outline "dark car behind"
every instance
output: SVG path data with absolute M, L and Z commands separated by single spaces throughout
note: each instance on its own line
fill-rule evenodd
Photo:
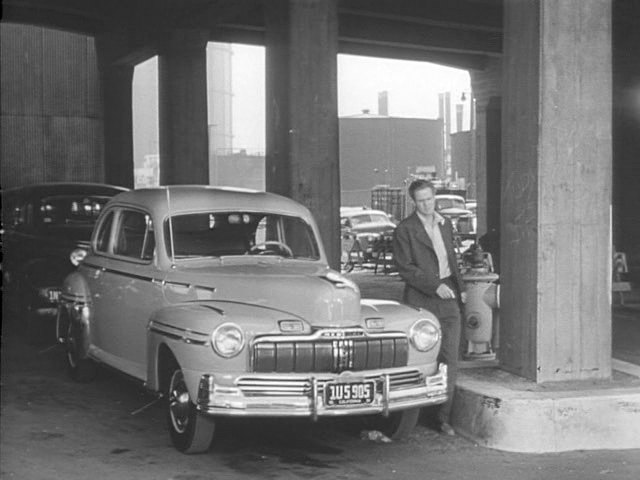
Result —
M 88 244 L 96 218 L 104 206 L 113 196 L 127 189 L 110 185 L 88 183 L 47 183 L 9 189 L 2 192 L 3 304 L 14 312 L 13 317 L 30 342 L 42 342 L 50 336 L 52 342 L 58 297 L 63 279 L 75 268 L 70 259 L 70 254 L 77 248 Z
M 371 261 L 374 257 L 375 245 L 386 238 L 392 235 L 396 225 L 391 219 L 386 212 L 380 210 L 376 210 L 360 207 L 341 207 L 340 211 L 341 219 L 341 227 L 343 234 L 347 233 L 355 236 L 363 253 L 365 261 Z

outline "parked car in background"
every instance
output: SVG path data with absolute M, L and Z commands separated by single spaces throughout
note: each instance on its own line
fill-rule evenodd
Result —
M 468 199 L 466 200 L 465 201 L 465 208 L 475 214 L 477 213 L 477 201 L 474 199 Z
M 454 232 L 458 235 L 461 240 L 467 240 L 475 237 L 476 229 L 476 214 L 467 208 L 464 197 L 453 194 L 436 194 L 435 198 L 436 202 L 436 211 L 451 220 L 454 228 Z
M 442 403 L 446 398 L 446 367 L 437 361 L 442 333 L 436 317 L 429 312 L 393 302 L 361 299 L 357 285 L 329 267 L 317 226 L 309 211 L 295 201 L 270 193 L 199 186 L 173 186 L 162 188 L 138 190 L 120 194 L 101 212 L 84 261 L 65 281 L 60 301 L 59 330 L 66 348 L 69 369 L 74 379 L 87 382 L 94 376 L 96 363 L 105 364 L 134 378 L 166 399 L 167 425 L 174 447 L 189 454 L 209 449 L 219 417 L 309 417 L 367 416 L 376 428 L 392 436 L 404 435 L 415 425 L 420 407 Z
M 366 207 L 340 207 L 341 227 L 343 235 L 346 233 L 354 235 L 364 256 L 365 261 L 373 260 L 376 243 L 384 237 L 392 235 L 396 225 L 391 219 L 387 213 L 383 211 L 370 209 Z
M 471 232 L 475 235 L 477 232 L 477 202 L 474 198 L 465 200 L 465 208 L 471 212 Z
M 70 255 L 78 247 L 87 244 L 97 217 L 111 197 L 126 190 L 116 186 L 88 183 L 52 183 L 33 185 L 5 190 L 2 194 L 3 233 L 2 237 L 3 257 L 3 298 L 14 310 L 15 318 L 30 342 L 44 341 L 48 333 L 52 342 L 59 294 L 63 279 L 74 269 Z

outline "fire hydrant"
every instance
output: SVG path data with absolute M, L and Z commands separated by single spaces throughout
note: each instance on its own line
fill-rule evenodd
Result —
M 490 254 L 482 251 L 479 245 L 474 244 L 462 255 L 463 267 L 462 278 L 465 284 L 466 299 L 463 323 L 463 337 L 466 342 L 466 351 L 463 352 L 463 356 L 468 359 L 479 359 L 488 360 L 495 359 L 495 355 L 494 334 L 494 309 L 499 308 L 499 285 L 495 283 L 500 276 L 493 272 L 492 261 Z

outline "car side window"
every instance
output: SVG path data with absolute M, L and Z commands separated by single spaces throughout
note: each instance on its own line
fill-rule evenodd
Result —
M 31 203 L 16 203 L 10 208 L 12 212 L 10 222 L 11 227 L 16 230 L 23 230 L 27 229 L 32 222 L 33 212 L 33 208 Z
M 127 210 L 121 212 L 118 230 L 116 234 L 116 241 L 114 247 L 114 254 L 128 257 L 140 260 L 146 260 L 148 261 L 152 259 L 155 246 L 155 241 L 153 224 L 149 215 L 139 211 Z
M 96 250 L 99 252 L 108 252 L 109 241 L 114 215 L 112 210 L 107 216 L 101 223 L 98 230 L 96 238 Z

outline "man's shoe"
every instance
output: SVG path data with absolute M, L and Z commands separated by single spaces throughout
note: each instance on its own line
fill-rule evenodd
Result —
M 454 428 L 449 424 L 445 422 L 443 422 L 440 426 L 440 431 L 444 434 L 450 436 L 455 436 L 456 434 Z

